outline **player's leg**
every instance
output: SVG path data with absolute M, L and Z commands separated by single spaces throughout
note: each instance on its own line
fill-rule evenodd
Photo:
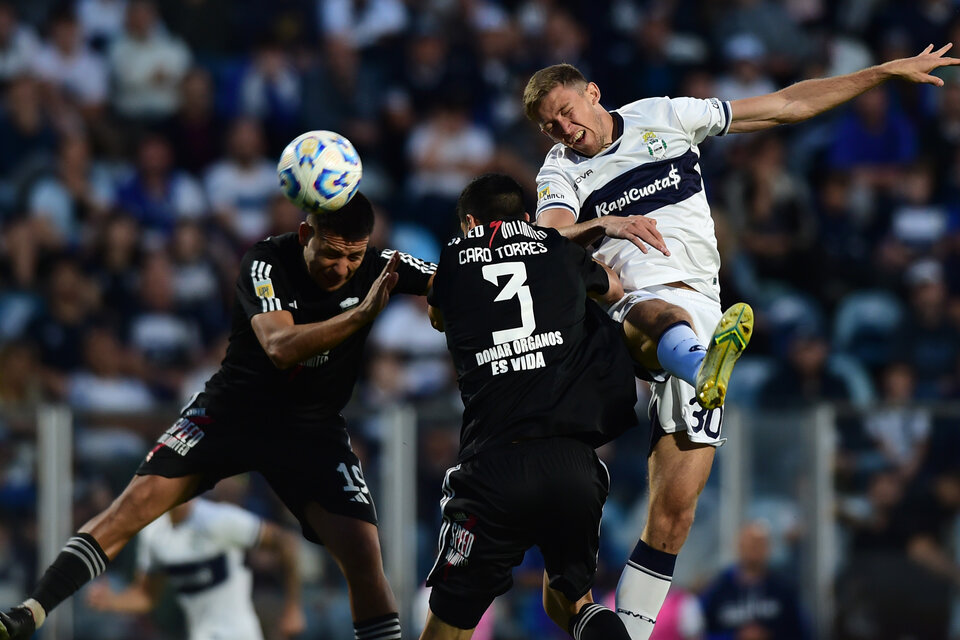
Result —
M 544 609 L 548 615 L 557 625 L 566 630 L 576 640 L 631 640 L 626 628 L 617 614 L 602 605 L 594 603 L 591 591 L 575 601 L 571 601 L 561 592 L 549 586 L 549 576 L 544 573 L 543 600 Z
M 423 630 L 420 636 L 420 640 L 469 640 L 473 635 L 475 628 L 465 629 L 461 629 L 445 622 L 435 615 L 432 610 L 428 610 L 426 622 Z
M 617 610 L 634 640 L 646 640 L 652 632 L 655 621 L 671 584 L 676 558 L 692 526 L 698 498 L 708 479 L 715 453 L 715 447 L 708 444 L 691 443 L 685 432 L 665 435 L 656 443 L 649 459 L 650 498 L 647 522 L 639 541 L 622 573 L 617 589 Z
M 53 563 L 49 566 L 28 598 L 20 607 L 0 614 L 0 640 L 29 638 L 36 627 L 41 626 L 48 613 L 88 582 L 101 574 L 129 540 L 145 526 L 174 506 L 193 496 L 201 478 L 195 475 L 171 478 L 154 475 L 137 475 L 109 507 L 81 527 L 75 536 L 70 538 Z
M 613 316 L 623 322 L 624 332 L 631 354 L 636 361 L 651 371 L 662 369 L 696 388 L 700 404 L 709 410 L 722 405 L 729 379 L 736 361 L 748 343 L 753 330 L 753 313 L 749 305 L 738 303 L 730 307 L 715 326 L 712 322 L 699 330 L 714 330 L 712 336 L 698 335 L 698 329 L 690 313 L 679 305 L 646 292 L 634 292 L 625 298 L 619 309 L 614 308 Z M 689 296 L 691 305 L 698 302 L 702 295 L 685 289 L 672 289 L 672 294 Z
M 374 501 L 364 478 L 359 460 L 352 450 L 343 424 L 318 425 L 311 423 L 286 425 L 285 437 L 265 444 L 261 451 L 261 471 L 273 489 L 299 521 L 305 537 L 313 542 L 325 545 L 337 563 L 347 582 L 356 635 L 357 639 L 400 640 L 401 632 L 397 602 L 384 574 Z
M 305 517 L 314 534 L 321 540 L 336 561 L 348 584 L 349 596 L 357 639 L 400 640 L 401 634 L 397 603 L 391 588 L 385 576 L 377 527 L 370 522 L 353 517 L 333 513 L 314 502 L 304 508 Z

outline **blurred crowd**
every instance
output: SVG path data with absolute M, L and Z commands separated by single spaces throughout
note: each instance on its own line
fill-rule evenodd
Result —
M 374 245 L 395 247 L 430 260 L 456 231 L 452 207 L 462 187 L 479 172 L 497 170 L 516 176 L 533 204 L 536 172 L 551 142 L 524 119 L 519 96 L 530 73 L 547 64 L 570 61 L 600 85 L 608 109 L 646 96 L 685 95 L 730 100 L 765 93 L 805 78 L 844 73 L 960 39 L 960 4 L 953 0 L 713 0 L 244 0 L 0 0 L 0 472 L 0 597 L 15 602 L 33 576 L 34 463 L 32 408 L 41 400 L 62 401 L 77 409 L 78 520 L 97 511 L 129 476 L 147 443 L 174 414 L 171 407 L 200 388 L 224 353 L 237 266 L 244 250 L 266 235 L 295 230 L 303 215 L 278 193 L 275 163 L 287 141 L 307 129 L 330 129 L 348 136 L 364 158 L 363 190 L 378 209 Z M 907 532 L 879 534 L 879 523 L 923 493 L 941 519 L 929 526 L 927 555 L 948 552 L 946 529 L 959 507 L 955 419 L 938 427 L 927 404 L 960 401 L 960 75 L 944 71 L 944 88 L 889 83 L 830 113 L 796 127 L 706 141 L 700 165 L 711 199 L 723 261 L 723 301 L 748 300 L 757 311 L 757 333 L 734 381 L 730 402 L 759 409 L 803 409 L 825 399 L 861 411 L 843 428 L 837 482 L 844 498 L 840 514 L 850 550 L 881 543 L 900 551 L 917 546 Z M 376 323 L 357 399 L 367 412 L 405 400 L 436 406 L 445 418 L 421 423 L 420 572 L 431 565 L 440 479 L 456 451 L 456 386 L 442 338 L 428 326 L 423 299 L 396 299 Z M 607 452 L 624 490 L 611 496 L 610 517 L 629 512 L 643 491 L 645 444 L 640 436 Z M 549 637 L 544 619 L 516 599 L 514 611 L 499 616 L 498 638 Z M 375 461 L 383 425 L 365 419 L 357 422 L 357 445 Z M 263 513 L 277 510 L 267 491 L 254 480 L 234 498 Z M 788 637 L 749 618 L 739 640 Z M 609 552 L 613 581 L 620 558 L 630 539 Z M 846 625 L 850 637 L 873 637 L 854 621 Z M 530 594 L 540 583 L 534 561 Z M 960 584 L 960 570 L 942 580 Z

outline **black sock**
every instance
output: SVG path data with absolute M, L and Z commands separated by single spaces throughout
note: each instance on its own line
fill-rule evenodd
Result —
M 579 612 L 570 619 L 568 630 L 575 640 L 631 640 L 629 635 L 618 615 L 611 610 L 597 603 L 591 603 L 582 607 Z
M 401 628 L 398 613 L 392 613 L 354 623 L 355 635 L 355 640 L 401 640 Z
M 86 583 L 103 573 L 109 560 L 97 541 L 89 533 L 79 533 L 70 538 L 53 563 L 46 571 L 30 596 L 39 603 L 47 614 L 54 608 L 67 598 L 71 596 Z

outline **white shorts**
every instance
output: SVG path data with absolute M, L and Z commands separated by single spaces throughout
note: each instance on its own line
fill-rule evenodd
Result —
M 684 429 L 691 442 L 716 446 L 722 445 L 726 439 L 721 437 L 723 407 L 708 411 L 700 406 L 696 400 L 694 387 L 674 376 L 669 376 L 663 381 L 652 381 L 649 414 L 654 433 L 654 442 L 664 433 L 675 433 Z M 660 299 L 680 307 L 689 313 L 694 323 L 693 329 L 704 345 L 709 345 L 714 331 L 722 315 L 722 310 L 718 302 L 697 291 L 661 285 L 627 293 L 622 299 L 610 307 L 608 312 L 613 319 L 622 323 L 634 305 L 645 300 Z

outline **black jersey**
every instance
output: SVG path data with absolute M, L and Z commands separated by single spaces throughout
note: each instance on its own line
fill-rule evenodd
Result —
M 348 402 L 361 367 L 364 344 L 372 325 L 367 325 L 330 350 L 316 355 L 286 370 L 280 370 L 270 360 L 253 331 L 250 318 L 260 313 L 282 310 L 290 311 L 297 325 L 328 320 L 358 305 L 364 298 L 394 251 L 368 248 L 360 265 L 350 280 L 336 291 L 325 291 L 309 275 L 296 232 L 264 239 L 250 249 L 243 258 L 237 282 L 231 333 L 226 356 L 219 371 L 208 381 L 205 390 L 220 407 L 245 413 L 284 418 L 293 422 L 313 421 L 338 414 Z M 399 278 L 393 292 L 424 294 L 435 265 L 402 253 L 397 268 Z
M 599 446 L 635 423 L 636 394 L 632 363 L 617 326 L 585 294 L 589 290 L 604 294 L 609 286 L 606 273 L 584 250 L 552 229 L 541 229 L 520 221 L 496 221 L 473 229 L 464 239 L 455 239 L 443 250 L 429 302 L 443 312 L 447 343 L 454 360 L 464 405 L 460 460 L 465 460 L 486 447 L 520 439 L 564 435 L 578 437 Z

